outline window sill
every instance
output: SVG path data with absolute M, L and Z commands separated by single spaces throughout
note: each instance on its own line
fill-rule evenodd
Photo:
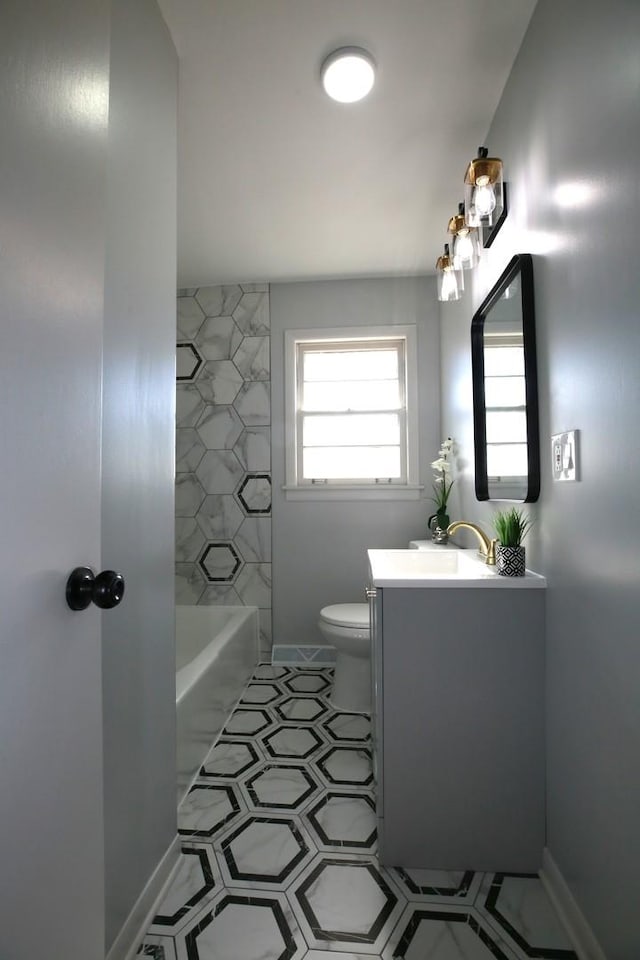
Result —
M 374 485 L 370 484 L 362 485 L 351 484 L 347 485 L 318 485 L 308 486 L 282 485 L 286 500 L 299 501 L 351 501 L 374 500 L 399 501 L 419 499 L 424 488 L 422 485 Z

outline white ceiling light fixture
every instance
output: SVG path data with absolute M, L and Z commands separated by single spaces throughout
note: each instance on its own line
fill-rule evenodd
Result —
M 343 47 L 330 54 L 323 63 L 321 69 L 321 78 L 324 89 L 328 96 L 339 102 L 346 103 L 356 102 L 364 98 L 372 89 L 375 79 L 375 63 L 369 53 L 363 49 L 356 47 Z

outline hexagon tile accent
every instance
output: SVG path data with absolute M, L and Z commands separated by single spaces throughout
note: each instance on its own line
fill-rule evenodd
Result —
M 268 283 L 214 285 L 178 290 L 177 397 L 177 450 L 176 513 L 181 518 L 195 518 L 205 542 L 201 543 L 193 523 L 180 523 L 180 549 L 176 559 L 176 590 L 181 602 L 196 604 L 229 604 L 230 594 L 214 590 L 214 584 L 234 584 L 233 602 L 260 607 L 260 655 L 268 660 L 271 650 L 271 476 L 270 327 Z M 202 579 L 212 587 L 198 591 L 191 588 Z
M 271 511 L 271 479 L 269 474 L 263 473 L 245 474 L 237 492 L 236 497 L 247 515 L 269 515 Z
M 198 561 L 208 581 L 213 582 L 233 582 L 242 565 L 241 560 L 232 544 L 227 542 L 209 543 Z
M 202 358 L 192 343 L 178 343 L 177 348 L 177 374 L 176 379 L 179 381 L 191 381 L 195 379 L 203 363 Z

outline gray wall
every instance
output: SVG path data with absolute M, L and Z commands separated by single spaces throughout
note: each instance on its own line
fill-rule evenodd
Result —
M 176 157 L 177 64 L 175 51 L 154 0 L 116 0 L 112 3 L 109 132 L 107 250 L 105 292 L 103 455 L 103 566 L 123 572 L 127 590 L 121 606 L 103 616 L 104 807 L 106 872 L 106 947 L 110 946 L 176 832 L 175 691 L 173 566 L 175 313 Z
M 430 462 L 436 457 L 441 439 L 439 432 L 439 337 L 434 278 L 402 278 L 328 281 L 271 285 L 273 540 L 272 544 L 274 644 L 306 645 L 324 642 L 316 627 L 320 607 L 333 602 L 364 602 L 363 590 L 366 582 L 366 552 L 367 548 L 405 547 L 410 539 L 426 536 L 426 521 L 434 506 L 424 498 L 431 494 Z M 388 324 L 417 324 L 420 421 L 420 482 L 426 484 L 423 499 L 412 501 L 287 502 L 282 487 L 285 480 L 284 438 L 284 330 L 330 327 L 351 327 Z
M 542 489 L 539 503 L 530 510 L 538 522 L 529 543 L 529 564 L 548 576 L 547 667 L 547 808 L 549 849 L 610 960 L 635 960 L 640 954 L 637 869 L 640 858 L 640 661 L 638 591 L 640 516 L 637 503 L 639 457 L 637 418 L 640 405 L 637 235 L 640 74 L 638 67 L 640 7 L 636 1 L 610 3 L 540 0 L 486 141 L 491 153 L 504 157 L 512 204 L 506 224 L 479 272 L 473 296 L 442 308 L 443 429 L 457 437 L 467 469 L 464 482 L 458 483 L 463 516 L 487 521 L 493 507 L 476 504 L 473 491 L 469 325 L 473 311 L 514 252 L 533 252 L 541 403 Z M 581 429 L 581 481 L 576 484 L 552 483 L 549 434 L 573 428 Z

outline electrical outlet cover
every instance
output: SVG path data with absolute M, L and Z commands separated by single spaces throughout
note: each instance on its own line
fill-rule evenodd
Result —
M 578 463 L 578 446 L 579 430 L 573 430 L 551 436 L 552 471 L 553 479 L 559 481 L 575 481 L 579 480 Z

